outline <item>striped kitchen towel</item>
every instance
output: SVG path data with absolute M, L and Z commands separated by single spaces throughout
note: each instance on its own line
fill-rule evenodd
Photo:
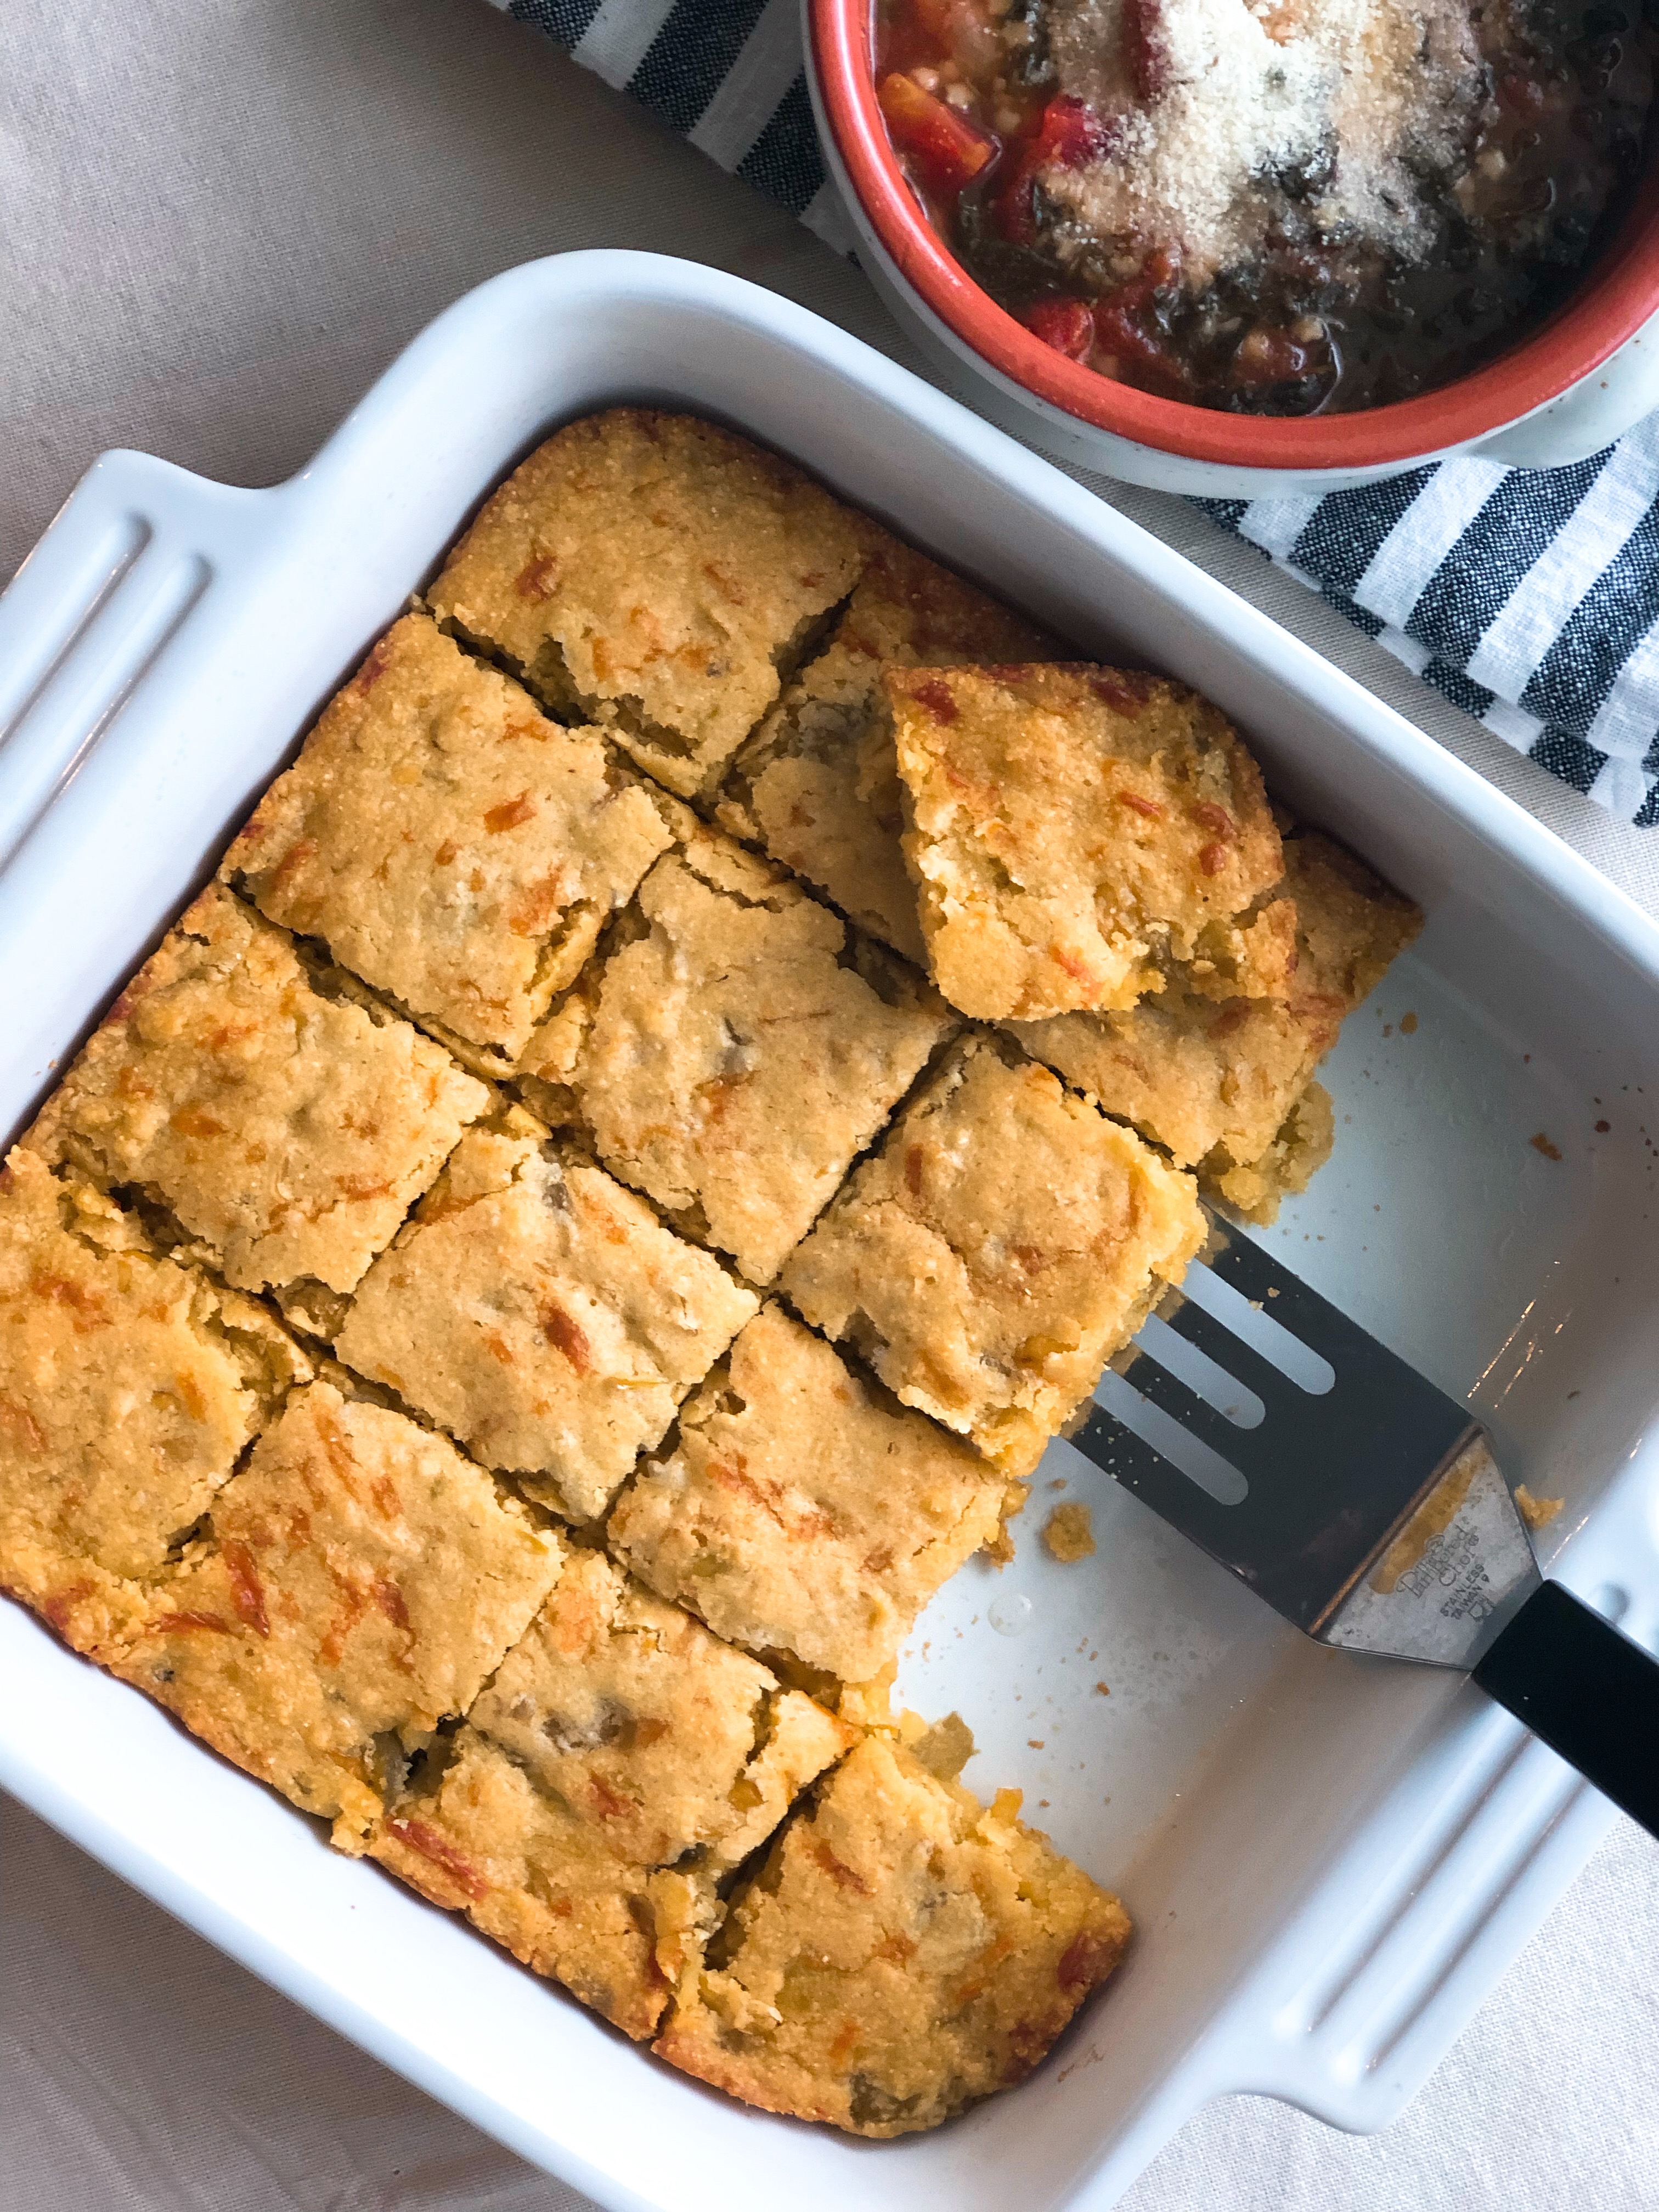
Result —
M 1307 583 L 1443 694 L 1533 760 L 1626 821 L 1645 828 L 1659 823 L 1659 416 L 1587 461 L 1553 471 L 1516 471 L 1474 459 L 1430 465 L 1380 485 L 1318 497 L 1201 503 L 1210 514 Z M 842 252 L 853 243 L 816 138 L 803 70 L 799 0 L 492 0 L 516 17 L 542 29 L 613 86 L 625 88 L 726 168 L 791 209 Z

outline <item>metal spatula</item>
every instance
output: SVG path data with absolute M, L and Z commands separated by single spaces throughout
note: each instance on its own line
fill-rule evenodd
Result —
M 1075 1445 L 1310 1638 L 1328 1644 L 1462 1670 L 1651 1833 L 1659 1835 L 1659 1662 L 1559 1584 L 1541 1578 L 1526 1528 L 1480 1427 L 1465 1407 L 1444 1395 L 1245 1237 L 1218 1226 L 1207 1252 L 1106 1376 Z

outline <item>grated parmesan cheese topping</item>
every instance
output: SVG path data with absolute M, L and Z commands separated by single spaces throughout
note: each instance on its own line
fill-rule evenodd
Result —
M 1465 167 L 1486 89 L 1468 0 L 1054 0 L 1048 14 L 1050 49 L 1061 90 L 1081 99 L 1109 122 L 1105 151 L 1080 167 L 1048 167 L 1040 182 L 1065 219 L 1056 245 L 1073 256 L 1103 241 L 1178 247 L 1188 287 L 1199 290 L 1218 272 L 1254 258 L 1291 205 L 1325 240 L 1361 240 L 1419 263 L 1432 252 L 1446 185 Z

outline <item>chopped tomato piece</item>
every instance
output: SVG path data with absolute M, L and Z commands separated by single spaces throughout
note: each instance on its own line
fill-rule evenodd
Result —
M 1102 351 L 1119 360 L 1121 375 L 1126 368 L 1133 373 L 1123 378 L 1129 382 L 1148 378 L 1177 388 L 1187 381 L 1184 367 L 1166 343 L 1146 326 L 1139 312 L 1145 302 L 1120 296 L 1115 295 L 1102 301 L 1096 313 L 1097 341 Z
M 1109 153 L 1120 132 L 1114 118 L 1103 118 L 1079 98 L 1061 94 L 1047 102 L 1034 132 L 1019 143 L 1011 173 L 997 200 L 998 222 L 1004 234 L 1013 243 L 1029 246 L 1035 242 L 1036 226 L 1031 190 L 1036 174 L 1048 166 L 1076 169 Z
M 1095 337 L 1094 319 L 1088 307 L 1079 300 L 1061 297 L 1039 301 L 1028 308 L 1022 319 L 1032 333 L 1054 349 L 1074 361 L 1086 361 Z
M 909 160 L 922 186 L 943 196 L 957 194 L 990 161 L 997 149 L 995 140 L 954 108 L 927 94 L 908 77 L 894 72 L 882 80 L 878 98 L 895 143 Z
M 1044 161 L 1071 168 L 1082 167 L 1106 153 L 1115 134 L 1109 123 L 1085 101 L 1073 95 L 1060 94 L 1052 99 L 1044 108 L 1036 137 Z

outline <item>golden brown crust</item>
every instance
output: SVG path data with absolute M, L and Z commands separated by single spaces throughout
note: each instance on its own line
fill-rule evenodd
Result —
M 878 2138 L 935 2126 L 975 2099 L 1024 2079 L 1041 2061 L 1084 2000 L 1116 1966 L 1131 1930 L 1121 1905 L 1017 1818 L 1018 1792 L 1002 1793 L 990 1809 L 879 1737 L 855 1749 L 775 1843 L 763 1871 L 738 1893 L 702 1972 L 685 1985 L 654 2048 L 674 2065 L 756 2106 Z
M 769 1305 L 737 1337 L 726 1364 L 682 1409 L 673 1451 L 641 1468 L 613 1508 L 606 1540 L 653 1589 L 696 1611 L 719 1633 L 757 1651 L 779 1651 L 848 1681 L 864 1682 L 888 1666 L 923 1605 L 969 1556 L 996 1534 L 1005 1486 L 972 1451 L 860 1379 L 831 1349 L 775 1305 Z
M 371 1852 L 441 1905 L 459 1910 L 536 1971 L 554 1976 L 634 2037 L 650 2034 L 698 1939 L 720 1916 L 714 1883 L 768 1838 L 799 1792 L 854 1742 L 852 1731 L 592 1552 L 573 1552 L 542 1613 L 476 1702 L 440 1773 L 404 1796 L 370 1843 Z
M 524 1631 L 560 1570 L 562 1547 L 448 1443 L 398 1413 L 347 1399 L 331 1382 L 302 1390 L 214 1501 L 209 1533 L 150 1593 L 143 1632 L 121 1656 L 118 1672 L 169 1708 L 214 1747 L 313 1814 L 337 1820 L 336 1843 L 356 1850 L 407 1756 L 427 1745 L 441 1719 L 462 1712 Z
M 514 1109 L 465 1138 L 427 1201 L 366 1279 L 335 1341 L 340 1358 L 459 1437 L 484 1464 L 522 1477 L 537 1497 L 578 1521 L 602 1514 L 641 1451 L 661 1441 L 681 1398 L 708 1370 L 759 1303 L 713 1259 L 667 1230 L 637 1196 L 577 1156 L 559 1153 L 523 1109 Z
M 77 1650 L 116 1650 L 142 1613 L 143 1586 L 164 1570 L 169 1555 L 231 1474 L 240 1452 L 278 1409 L 288 1386 L 308 1372 L 303 1356 L 258 1305 L 155 1252 L 131 1218 L 90 1186 L 52 1175 L 38 1156 L 20 1147 L 0 1171 L 0 1586 L 34 1607 Z
M 1188 689 L 1139 673 L 1075 665 L 1036 664 L 987 669 L 885 669 L 883 676 L 906 798 L 905 856 L 918 888 L 932 972 L 950 1002 L 977 1018 L 1036 1019 L 1077 1009 L 1121 1008 L 1159 987 L 1168 963 L 1197 957 L 1206 928 L 1225 927 L 1279 879 L 1284 863 L 1258 769 L 1221 713 Z
M 45 1107 L 25 1141 L 52 1164 L 66 1163 L 106 1187 L 131 1188 L 172 1214 L 199 1256 L 241 1289 L 259 1290 L 313 1279 L 338 1292 L 352 1290 L 438 1170 L 464 1126 L 486 1108 L 489 1093 L 409 1023 L 318 988 L 289 939 L 221 886 L 204 892 L 123 993 Z
M 1039 629 L 902 543 L 885 538 L 864 574 L 825 649 L 803 670 L 732 763 L 715 813 L 735 835 L 750 839 L 818 888 L 860 927 L 922 966 L 927 957 L 901 842 L 903 817 L 897 762 L 879 682 L 882 664 L 938 666 L 1038 659 L 1054 647 Z
M 506 656 L 556 712 L 580 711 L 604 722 L 638 761 L 670 789 L 691 797 L 714 778 L 775 699 L 818 621 L 852 589 L 875 538 L 872 526 L 788 464 L 714 424 L 645 409 L 620 408 L 574 422 L 541 446 L 494 495 L 454 552 L 428 596 L 438 617 Z
M 852 1345 L 902 1400 L 966 1435 L 1010 1476 L 1029 1473 L 1049 1438 L 1094 1388 L 1107 1358 L 1129 1338 L 1165 1282 L 1177 1281 L 1206 1234 L 1193 1182 L 1039 1067 L 983 1036 L 962 1043 L 848 1184 L 781 1274 L 781 1289 L 810 1323 Z
M 424 615 L 410 614 L 395 624 L 325 712 L 295 767 L 274 783 L 228 854 L 221 873 L 274 922 L 326 943 L 333 957 L 415 1013 L 438 1022 L 471 1044 L 516 1057 L 556 992 L 574 980 L 609 914 L 623 902 L 672 836 L 647 788 L 619 766 L 599 732 L 550 723 L 516 683 L 468 657 Z
M 651 1196 L 690 1232 L 731 1254 L 750 1281 L 769 1282 L 955 1022 L 934 994 L 878 947 L 851 944 L 841 919 L 736 848 L 711 836 L 657 864 L 637 895 L 641 933 L 618 949 L 583 986 L 580 1030 L 571 1030 L 563 1077 L 608 1168 Z M 544 1071 L 552 1058 L 544 1033 L 532 1056 Z M 547 1027 L 575 1018 L 574 1003 Z

